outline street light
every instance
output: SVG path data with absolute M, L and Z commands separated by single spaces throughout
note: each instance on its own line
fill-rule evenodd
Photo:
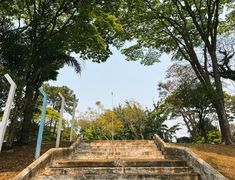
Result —
M 61 132 L 62 126 L 62 122 L 64 109 L 65 99 L 61 93 L 59 93 L 59 97 L 60 96 L 62 100 L 60 112 L 59 126 L 57 132 L 56 147 L 57 149 L 59 147 L 60 139 Z
M 15 93 L 16 87 L 17 87 L 15 83 L 9 75 L 10 74 L 6 74 L 4 75 L 8 82 L 9 82 L 10 86 L 10 88 L 7 100 L 5 110 L 4 108 L 4 112 L 0 126 L 0 151 L 1 153 L 2 146 L 4 139 L 4 137 L 7 125 L 7 121 L 8 121 L 11 109 L 11 108 L 13 101 Z
M 73 103 L 73 107 L 72 118 L 71 122 L 70 137 L 70 142 L 72 142 L 73 132 L 74 127 L 75 115 L 75 111 L 77 106 L 78 100 L 77 98 L 76 100 L 76 95 Z
M 113 112 L 112 113 L 112 119 L 111 117 L 112 121 L 112 140 L 114 140 L 114 121 L 113 123 L 114 119 L 113 116 Z M 113 96 L 113 92 L 111 93 L 112 95 L 112 111 L 113 111 Z

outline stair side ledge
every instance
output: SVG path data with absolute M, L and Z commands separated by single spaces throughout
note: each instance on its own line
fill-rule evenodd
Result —
M 227 178 L 223 176 L 220 172 L 215 169 L 209 164 L 202 159 L 188 148 L 184 147 L 176 147 L 168 146 L 156 133 L 153 138 L 155 143 L 161 151 L 167 155 L 172 156 L 177 156 L 181 159 L 187 162 L 188 165 L 193 168 L 195 172 L 199 174 L 201 180 L 227 180 Z
M 70 147 L 62 148 L 52 148 L 50 149 L 33 162 L 19 173 L 18 175 L 13 178 L 13 180 L 27 180 L 32 177 L 33 177 L 48 165 L 52 163 L 53 160 L 57 160 L 67 156 L 71 154 L 80 144 L 82 140 L 82 139 L 81 135 Z

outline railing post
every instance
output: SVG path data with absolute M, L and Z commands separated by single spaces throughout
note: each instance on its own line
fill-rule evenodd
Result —
M 42 88 L 39 88 L 39 90 L 41 94 L 43 97 L 43 103 L 41 115 L 41 118 L 40 122 L 38 135 L 37 140 L 35 155 L 35 159 L 37 159 L 40 155 L 41 147 L 43 132 L 45 120 L 46 111 L 47 101 L 47 96 L 45 92 L 44 92 Z
M 8 121 L 11 109 L 11 108 L 13 101 L 15 93 L 16 87 L 17 87 L 15 83 L 9 75 L 10 74 L 6 74 L 4 75 L 7 80 L 11 86 L 10 87 L 10 88 L 6 104 L 4 111 L 4 112 L 0 126 L 0 152 L 1 152 L 4 139 L 4 137 L 7 125 L 7 121 Z
M 73 136 L 74 123 L 75 119 L 75 112 L 77 105 L 77 101 L 79 100 L 76 100 L 76 97 L 73 104 L 73 107 L 72 118 L 71 123 L 70 136 L 70 142 L 72 142 Z
M 60 114 L 59 124 L 57 132 L 56 147 L 57 149 L 59 146 L 60 142 L 60 138 L 62 126 L 62 122 L 64 109 L 65 99 L 61 93 L 59 93 L 60 98 L 61 96 L 62 101 L 61 105 Z

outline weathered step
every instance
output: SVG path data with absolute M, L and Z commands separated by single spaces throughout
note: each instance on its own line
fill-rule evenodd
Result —
M 48 175 L 46 176 L 53 175 L 76 175 L 95 174 L 142 174 L 162 174 L 177 173 L 181 173 L 183 174 L 188 173 L 192 173 L 193 172 L 192 168 L 186 167 L 78 167 L 76 168 L 47 168 L 45 172 L 41 175 Z
M 77 155 L 73 155 L 68 158 L 69 159 L 86 159 L 86 157 L 89 159 L 93 158 L 95 159 L 99 158 L 97 159 L 114 159 L 112 158 L 121 159 L 126 159 L 124 158 L 129 159 L 164 159 L 164 155 L 160 154 L 142 155 L 144 154 L 139 155 L 141 154 L 131 154 L 127 155 L 121 154 L 123 155 L 117 154 L 101 154 L 103 155 L 99 154 L 100 155 L 94 154 L 75 154 Z
M 136 145 L 138 144 L 133 145 L 129 144 L 131 145 L 113 144 L 101 145 L 103 144 L 97 145 L 82 144 L 77 148 L 81 149 L 79 148 L 85 148 L 100 149 L 100 148 L 105 149 L 110 148 L 108 149 L 115 148 L 123 149 L 132 148 L 156 148 L 158 147 L 154 144 L 145 144 L 147 145 L 140 144 Z
M 139 143 L 137 144 L 142 143 L 142 144 L 145 143 L 154 143 L 154 141 L 152 140 L 94 140 L 89 142 L 90 144 L 95 143 L 99 143 L 103 144 L 108 143 L 122 143 L 127 144 L 132 143 L 130 144 Z
M 162 160 L 166 158 L 163 156 L 144 156 L 138 157 L 134 156 L 130 157 L 116 156 L 108 156 L 110 155 L 104 156 L 99 156 L 89 155 L 91 156 L 86 155 L 84 156 L 70 157 L 67 159 L 72 160 L 87 160 L 85 159 L 94 160 L 105 160 L 103 159 L 110 160 L 134 160 L 138 159 L 145 160 Z
M 177 160 L 141 160 L 137 159 L 139 160 L 71 160 L 55 161 L 52 166 L 53 167 L 71 167 L 69 168 L 76 167 L 185 167 L 187 166 L 185 161 Z
M 119 145 L 129 146 L 136 145 L 143 145 L 141 146 L 146 145 L 152 145 L 156 144 L 152 141 L 133 141 L 135 142 L 131 141 L 117 141 L 113 140 L 115 141 L 103 141 L 105 142 L 94 141 L 90 143 L 86 143 L 84 144 L 88 144 L 92 146 L 94 145 L 95 146 L 101 146 L 114 145 L 112 146 Z
M 79 149 L 116 149 L 125 150 L 130 148 L 131 147 L 133 149 L 142 149 L 144 148 L 149 149 L 153 149 L 151 148 L 157 149 L 157 146 L 155 145 L 139 145 L 125 146 L 121 145 L 119 146 L 115 145 L 117 146 L 111 145 L 98 145 L 100 146 L 96 145 L 93 146 L 81 144 L 78 148 Z
M 162 152 L 157 150 L 152 149 L 148 150 L 149 149 L 145 150 L 147 149 L 135 149 L 129 150 L 131 149 L 127 150 L 120 150 L 112 149 L 114 150 L 109 149 L 105 150 L 97 149 L 99 150 L 89 149 L 82 149 L 84 150 L 77 151 L 72 154 L 83 154 L 90 153 L 88 154 L 95 153 L 103 153 L 103 154 L 107 153 L 105 154 L 110 153 L 118 153 L 133 154 L 133 153 L 138 154 L 143 153 L 152 154 L 150 153 L 162 154 Z
M 137 180 L 141 179 L 142 180 L 182 180 L 196 180 L 198 179 L 198 175 L 196 174 L 189 174 L 185 173 L 187 174 L 157 174 L 153 175 L 147 174 L 120 174 L 112 174 L 94 175 L 90 174 L 79 176 L 81 175 L 65 176 L 67 175 L 51 176 L 39 176 L 32 179 L 35 180 L 76 180 L 87 180 L 92 179 L 99 180 L 103 179 L 108 180 L 115 180 L 113 179 L 121 180 L 125 180 L 125 179 L 129 180 L 133 180 L 133 179 Z
M 75 154 L 74 155 L 74 156 L 79 155 L 96 155 L 100 156 L 105 155 L 113 155 L 128 156 L 135 156 L 140 155 L 138 156 L 145 155 L 162 155 L 162 153 L 161 152 L 151 151 L 134 151 L 130 152 L 122 151 L 83 151 L 79 152 Z

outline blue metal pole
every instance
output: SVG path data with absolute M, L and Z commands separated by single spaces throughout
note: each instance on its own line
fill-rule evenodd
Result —
M 42 88 L 39 88 L 39 90 L 40 92 L 43 97 L 43 103 L 41 117 L 39 128 L 39 130 L 37 140 L 36 150 L 35 155 L 35 159 L 36 159 L 40 156 L 41 146 L 43 131 L 45 119 L 46 112 L 47 100 L 47 96 L 45 92 L 44 92 Z

